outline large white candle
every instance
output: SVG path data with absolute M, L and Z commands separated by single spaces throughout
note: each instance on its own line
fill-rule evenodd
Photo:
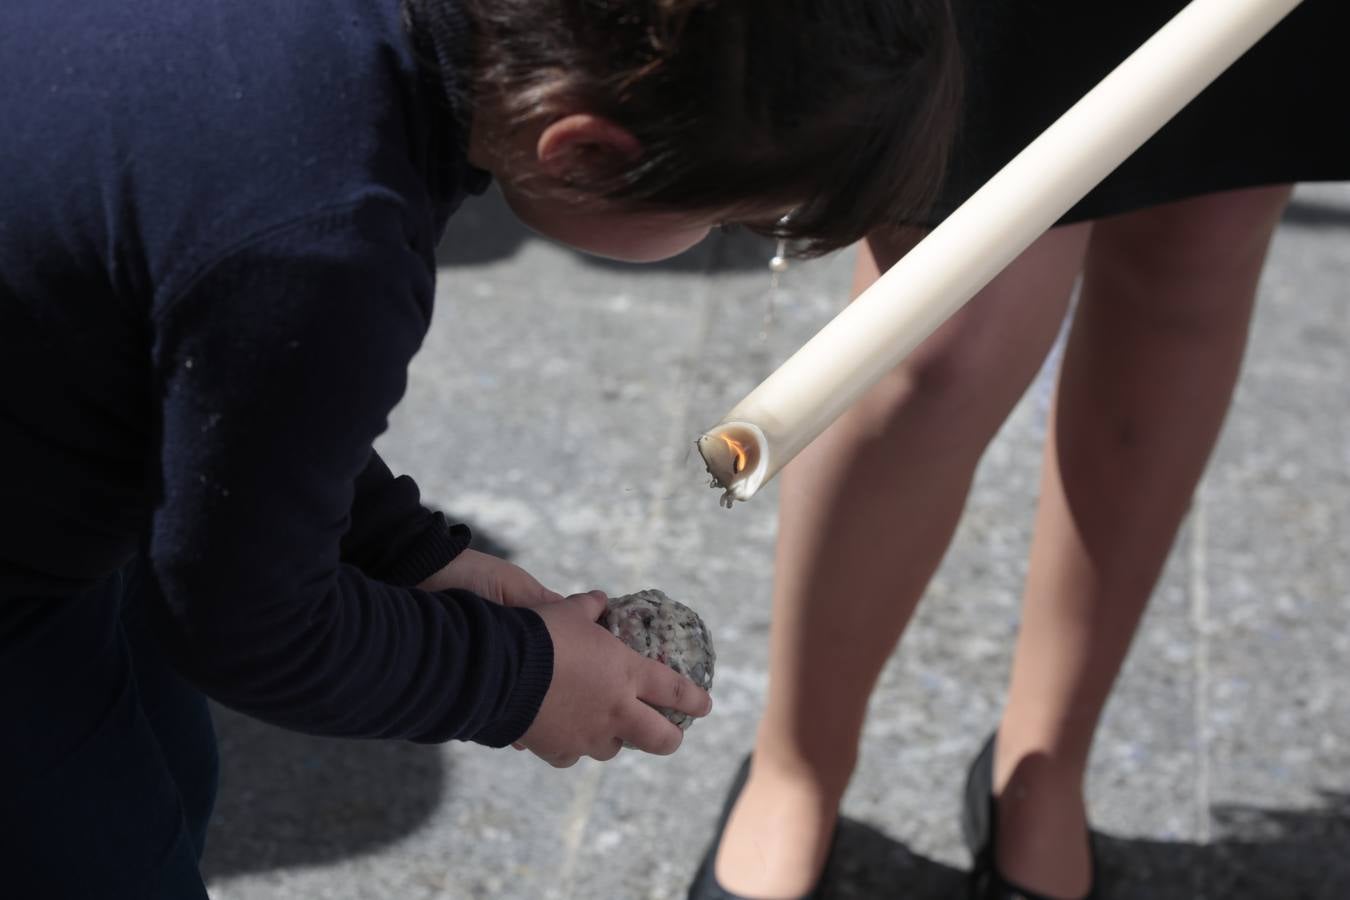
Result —
M 715 486 L 724 489 L 723 503 L 748 499 L 880 378 L 891 369 L 1296 6 L 1302 0 L 1194 0 L 1131 55 L 734 408 L 698 441 Z

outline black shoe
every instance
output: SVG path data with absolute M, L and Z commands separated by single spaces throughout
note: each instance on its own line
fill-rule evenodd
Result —
M 715 863 L 719 845 L 731 812 L 747 780 L 750 767 L 750 758 L 748 755 L 743 761 L 728 791 L 715 832 L 687 894 L 688 900 L 749 900 L 724 889 L 716 880 Z M 838 833 L 837 827 L 822 872 L 816 884 L 801 900 L 823 900 L 823 886 L 831 869 Z
M 963 807 L 962 828 L 966 844 L 974 859 L 968 884 L 970 900 L 1050 900 L 1045 896 L 1018 886 L 1005 879 L 997 869 L 995 852 L 997 816 L 996 801 L 992 792 L 996 732 L 988 739 L 968 771 Z M 1095 846 L 1089 833 L 1092 875 L 1090 887 L 1084 900 L 1097 900 L 1097 863 Z

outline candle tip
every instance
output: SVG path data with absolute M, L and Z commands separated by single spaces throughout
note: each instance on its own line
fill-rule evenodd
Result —
M 696 443 L 710 477 L 709 486 L 722 492 L 718 505 L 731 509 L 736 500 L 744 501 L 754 494 L 763 477 L 764 451 L 764 438 L 759 428 L 753 424 L 737 421 L 725 422 L 703 434 Z

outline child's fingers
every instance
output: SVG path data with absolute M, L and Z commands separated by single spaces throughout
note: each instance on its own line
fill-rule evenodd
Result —
M 631 706 L 627 720 L 622 724 L 619 737 L 637 749 L 657 755 L 669 755 L 675 752 L 682 743 L 684 732 L 652 707 L 644 703 L 635 703 Z
M 504 603 L 508 606 L 535 608 L 541 606 L 560 602 L 564 599 L 563 595 L 536 584 L 530 591 L 513 592 Z
M 603 591 L 594 590 L 589 592 L 571 595 L 565 598 L 565 601 L 572 602 L 579 606 L 589 621 L 596 621 L 606 609 L 607 597 Z
M 611 760 L 620 752 L 623 747 L 623 741 L 618 738 L 613 738 L 607 745 L 589 754 L 594 759 L 601 762 Z
M 554 768 L 569 768 L 576 764 L 579 760 L 581 756 L 568 753 L 560 752 L 546 755 L 539 754 L 544 761 Z
M 562 595 L 547 588 L 530 574 L 522 569 L 517 569 L 519 583 L 511 593 L 521 599 L 517 602 L 507 604 L 534 607 L 542 604 L 556 602 L 564 599 Z
M 638 697 L 654 706 L 668 708 L 696 717 L 706 716 L 712 707 L 711 695 L 684 676 L 677 673 L 665 665 L 654 660 L 645 660 L 639 676 Z

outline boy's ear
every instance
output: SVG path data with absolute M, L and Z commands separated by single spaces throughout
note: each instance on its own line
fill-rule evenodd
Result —
M 641 144 L 631 132 L 609 119 L 586 113 L 573 113 L 556 120 L 542 130 L 536 144 L 536 159 L 546 175 L 565 184 L 600 180 L 641 155 Z

